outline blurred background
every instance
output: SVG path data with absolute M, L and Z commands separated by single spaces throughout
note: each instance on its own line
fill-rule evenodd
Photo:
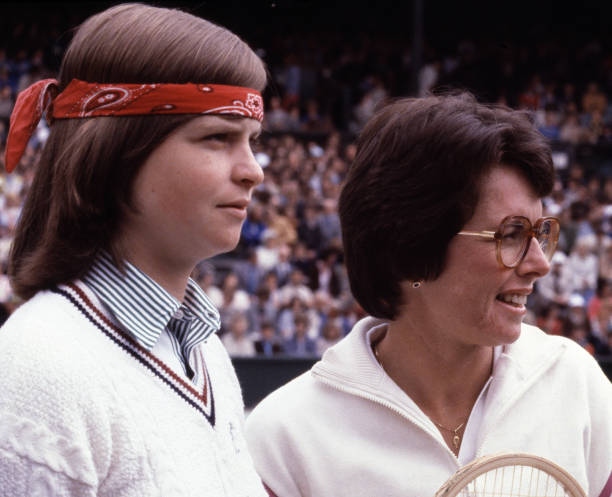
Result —
M 352 299 L 345 273 L 336 204 L 341 185 L 355 152 L 354 138 L 376 109 L 389 98 L 420 95 L 455 88 L 469 89 L 482 101 L 528 110 L 540 131 L 551 141 L 557 175 L 554 193 L 544 201 L 546 215 L 558 216 L 562 222 L 561 241 L 549 275 L 540 281 L 530 299 L 528 320 L 550 333 L 566 335 L 580 343 L 605 365 L 612 349 L 612 2 L 457 2 L 430 0 L 360 2 L 250 1 L 227 0 L 222 2 L 156 2 L 160 6 L 180 8 L 230 28 L 256 49 L 269 68 L 270 82 L 265 94 L 265 132 L 254 153 L 265 172 L 265 181 L 256 192 L 237 250 L 201 263 L 193 275 L 221 310 L 223 327 L 220 336 L 235 359 L 241 380 L 258 384 L 282 380 L 305 368 L 347 333 L 364 312 Z M 88 16 L 118 2 L 40 3 L 20 2 L 0 5 L 0 145 L 3 158 L 10 113 L 17 93 L 34 81 L 55 75 L 73 29 Z M 49 129 L 42 122 L 15 174 L 0 174 L 0 311 L 5 319 L 19 303 L 12 293 L 6 274 L 6 262 L 14 227 Z

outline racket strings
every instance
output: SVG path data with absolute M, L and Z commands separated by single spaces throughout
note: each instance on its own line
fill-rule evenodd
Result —
M 462 497 L 571 497 L 562 483 L 548 473 L 532 466 L 517 465 L 519 466 L 508 466 L 492 469 L 478 476 L 467 484 L 458 495 Z

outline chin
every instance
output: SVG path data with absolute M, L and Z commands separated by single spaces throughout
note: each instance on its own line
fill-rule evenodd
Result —
M 517 324 L 519 325 L 514 325 L 510 326 L 504 330 L 500 333 L 497 345 L 507 345 L 515 342 L 520 337 L 521 331 L 521 324 Z
M 238 245 L 239 241 L 239 236 L 237 239 L 226 242 L 228 243 L 220 244 L 214 254 L 214 255 L 218 255 L 230 252 L 234 250 L 235 250 Z

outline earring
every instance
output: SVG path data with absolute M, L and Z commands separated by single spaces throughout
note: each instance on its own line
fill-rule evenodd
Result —
M 418 280 L 413 282 L 412 283 L 412 288 L 416 289 L 420 288 L 422 284 L 422 280 Z

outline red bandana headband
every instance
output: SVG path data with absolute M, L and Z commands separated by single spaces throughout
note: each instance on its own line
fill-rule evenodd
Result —
M 19 94 L 10 119 L 10 127 L 6 145 L 5 164 L 7 172 L 13 171 L 23 154 L 28 143 L 45 111 L 49 108 L 48 117 L 50 122 L 54 119 L 65 119 L 107 116 L 189 114 L 202 114 L 235 115 L 255 119 L 261 122 L 263 118 L 263 102 L 260 92 L 251 88 L 224 85 L 182 84 L 100 84 L 83 82 L 75 79 L 60 93 L 57 86 L 58 82 L 52 78 L 35 83 Z

